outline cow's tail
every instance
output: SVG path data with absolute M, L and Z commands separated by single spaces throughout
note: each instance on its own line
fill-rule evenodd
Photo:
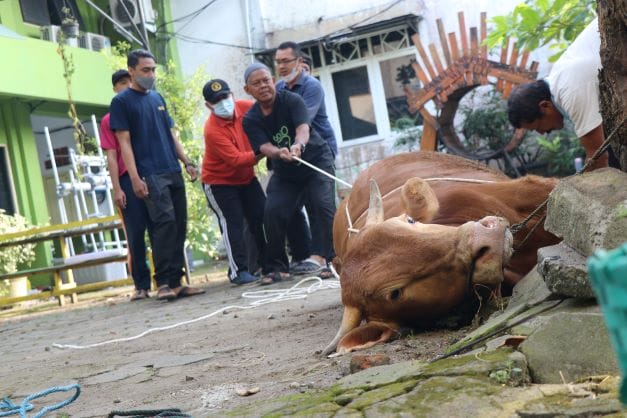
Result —
M 323 355 L 328 355 L 333 352 L 336 348 L 339 342 L 347 333 L 356 328 L 360 325 L 362 319 L 362 315 L 359 309 L 355 308 L 356 307 L 345 306 L 342 320 L 341 325 L 336 335 L 331 342 L 322 352 Z

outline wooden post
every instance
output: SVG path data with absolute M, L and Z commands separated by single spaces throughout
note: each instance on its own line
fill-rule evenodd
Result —
M 420 150 L 425 151 L 436 151 L 437 141 L 437 123 L 434 117 L 433 117 L 424 107 L 420 109 L 420 113 L 423 117 L 423 131 L 421 141 Z
M 509 42 L 509 38 L 510 37 L 506 38 L 505 43 L 501 50 L 500 59 L 500 63 L 505 64 L 507 59 Z M 500 78 L 499 80 L 498 78 L 496 86 L 496 90 L 500 92 L 503 92 L 503 82 Z
M 450 67 L 452 63 L 451 60 L 451 55 L 449 49 L 447 40 L 443 24 L 442 19 L 438 19 L 436 20 L 440 41 L 444 57 L 447 67 Z
M 487 33 L 487 13 L 483 11 L 480 15 L 480 42 L 481 56 L 484 60 L 488 60 L 488 52 L 486 43 Z M 488 83 L 487 74 L 487 67 L 486 70 L 482 75 L 481 80 L 481 84 L 484 85 Z
M 429 61 L 429 59 L 418 35 L 415 34 L 411 37 L 414 43 L 423 62 L 423 64 L 432 80 L 436 78 L 436 75 Z

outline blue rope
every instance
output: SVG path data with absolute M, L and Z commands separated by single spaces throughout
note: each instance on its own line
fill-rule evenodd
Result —
M 52 387 L 43 391 L 32 394 L 26 397 L 19 406 L 14 404 L 7 396 L 0 403 L 0 417 L 11 416 L 9 415 L 19 414 L 20 418 L 27 418 L 26 412 L 31 410 L 35 407 L 29 402 L 34 399 L 46 396 L 55 392 L 67 392 L 72 390 L 76 390 L 76 393 L 69 398 L 56 404 L 44 407 L 35 415 L 31 418 L 41 418 L 47 413 L 61 408 L 71 403 L 79 397 L 80 393 L 80 386 L 77 384 L 71 384 L 67 386 L 60 386 Z

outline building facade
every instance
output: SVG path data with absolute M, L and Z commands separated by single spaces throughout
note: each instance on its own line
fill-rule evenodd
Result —
M 161 22 L 169 20 L 169 2 L 159 2 L 153 6 L 150 0 L 126 0 L 131 14 L 131 20 L 119 15 L 119 0 L 12 0 L 0 2 L 0 49 L 3 55 L 3 63 L 0 67 L 0 208 L 11 214 L 19 213 L 36 225 L 59 223 L 55 185 L 52 175 L 51 160 L 44 133 L 48 129 L 60 175 L 68 169 L 68 152 L 76 148 L 71 120 L 68 116 L 70 93 L 79 117 L 91 137 L 95 136 L 91 118 L 94 114 L 98 122 L 106 112 L 113 95 L 111 80 L 112 69 L 106 55 L 101 52 L 114 42 L 127 39 L 133 47 L 147 46 L 140 41 L 142 34 L 157 49 L 156 33 L 143 30 L 136 6 L 140 3 L 149 18 L 154 19 L 145 25 L 154 30 L 159 21 L 155 19 L 161 10 Z M 69 71 L 65 70 L 64 61 L 58 52 L 62 28 L 68 17 L 77 22 L 79 31 L 78 37 L 68 36 L 64 44 Z M 51 248 L 40 244 L 35 266 L 49 264 L 52 257 Z M 165 44 L 158 52 L 160 56 L 174 57 L 178 61 L 175 42 Z M 72 84 L 69 92 L 64 75 L 69 75 Z M 121 23 L 117 26 L 112 23 L 111 18 Z M 170 25 L 164 24 L 163 29 L 169 31 Z
M 183 73 L 191 73 L 201 65 L 208 75 L 226 79 L 235 88 L 237 97 L 247 97 L 242 89 L 244 68 L 254 60 L 260 60 L 272 67 L 275 48 L 283 41 L 295 41 L 313 58 L 314 66 L 313 72 L 325 89 L 327 111 L 338 140 L 340 151 L 337 162 L 338 171 L 350 182 L 363 167 L 389 153 L 398 131 L 399 119 L 414 118 L 408 111 L 403 88 L 417 85 L 418 81 L 409 68 L 418 55 L 410 36 L 419 34 L 425 45 L 433 42 L 439 46 L 436 19 L 442 19 L 447 32 L 459 32 L 458 12 L 464 12 L 466 27 L 479 26 L 480 12 L 487 12 L 488 18 L 510 12 L 520 1 L 468 0 L 348 0 L 344 1 L 324 0 L 304 3 L 279 0 L 264 0 L 216 1 L 196 15 L 199 6 L 182 0 L 171 0 L 173 17 L 182 17 L 176 24 Z M 546 63 L 541 51 L 530 58 Z M 541 65 L 540 72 L 545 71 L 546 65 Z

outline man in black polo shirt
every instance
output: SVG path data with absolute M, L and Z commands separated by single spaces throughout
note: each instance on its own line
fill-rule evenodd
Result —
M 319 264 L 322 269 L 326 268 L 326 255 L 330 253 L 332 246 L 332 226 L 335 209 L 333 180 L 294 160 L 293 156 L 301 158 L 329 173 L 334 174 L 333 156 L 327 143 L 310 125 L 310 118 L 302 98 L 296 94 L 285 90 L 277 92 L 269 69 L 264 64 L 254 63 L 247 68 L 244 76 L 246 92 L 255 98 L 256 102 L 246 115 L 243 122 L 243 126 L 255 153 L 262 153 L 272 160 L 274 172 L 266 191 L 267 195 L 264 222 L 267 238 L 267 261 L 262 285 L 283 280 L 289 276 L 289 266 L 285 246 L 286 228 L 294 212 L 301 207 L 306 195 L 311 205 L 311 209 L 318 222 L 316 228 L 312 232 L 312 250 L 309 259 Z

